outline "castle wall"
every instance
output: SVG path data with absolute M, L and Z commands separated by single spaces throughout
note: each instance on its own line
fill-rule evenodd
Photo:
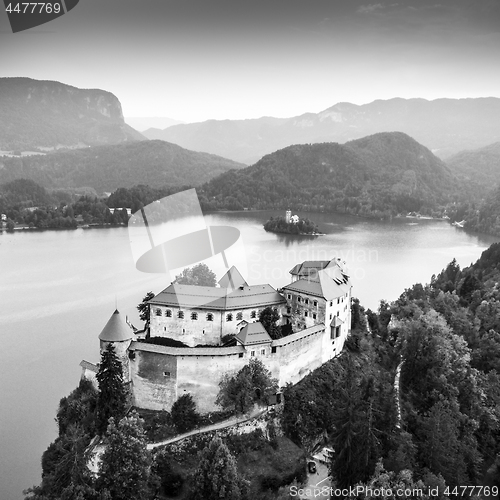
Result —
M 170 410 L 171 406 L 177 398 L 177 356 L 163 353 L 134 350 L 132 356 L 130 363 L 130 368 L 132 383 L 132 387 L 134 398 L 134 405 L 138 407 L 157 410 Z
M 177 398 L 186 393 L 190 393 L 196 402 L 199 412 L 205 413 L 219 409 L 214 403 L 219 391 L 219 382 L 225 374 L 234 375 L 253 358 L 260 359 L 281 387 L 289 383 L 294 384 L 340 352 L 344 337 L 332 341 L 329 330 L 321 324 L 267 344 L 244 347 L 240 346 L 225 348 L 175 348 L 135 342 L 132 346 L 131 374 L 135 403 L 138 407 L 158 410 L 162 409 L 169 410 Z

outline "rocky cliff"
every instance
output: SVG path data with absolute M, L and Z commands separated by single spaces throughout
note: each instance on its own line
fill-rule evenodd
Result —
M 0 78 L 0 151 L 23 151 L 36 150 L 47 151 L 63 148 L 79 148 L 91 145 L 116 144 L 128 141 L 146 140 L 141 134 L 125 124 L 119 100 L 112 93 L 96 89 L 81 89 L 53 81 L 40 81 L 27 78 Z

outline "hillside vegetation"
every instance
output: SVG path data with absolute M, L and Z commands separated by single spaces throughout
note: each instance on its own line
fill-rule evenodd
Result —
M 463 151 L 447 159 L 446 163 L 449 168 L 467 187 L 467 191 L 471 198 L 476 199 L 484 198 L 500 181 L 500 141 L 479 149 Z
M 93 188 L 99 193 L 116 190 L 121 187 L 130 187 L 140 184 L 147 184 L 151 186 L 173 186 L 186 185 L 197 186 L 226 171 L 244 166 L 230 160 L 205 153 L 197 153 L 163 141 L 144 141 L 117 145 L 99 146 L 69 151 L 62 151 L 40 156 L 8 158 L 0 158 L 0 184 L 19 178 L 30 179 L 45 187 L 77 187 L 88 186 Z
M 442 212 L 443 206 L 460 193 L 460 184 L 442 161 L 437 158 L 426 148 L 405 134 L 394 132 L 377 134 L 342 145 L 333 143 L 294 145 L 265 156 L 253 166 L 221 175 L 201 187 L 204 207 L 210 209 L 282 209 L 293 206 L 295 210 L 338 212 L 385 217 L 411 211 L 418 211 L 423 214 L 437 214 Z
M 125 124 L 120 102 L 112 93 L 97 89 L 81 89 L 53 81 L 40 81 L 27 78 L 0 78 L 0 151 L 51 149 L 74 147 L 83 147 L 87 145 L 114 144 L 130 141 L 145 140 L 144 136 Z

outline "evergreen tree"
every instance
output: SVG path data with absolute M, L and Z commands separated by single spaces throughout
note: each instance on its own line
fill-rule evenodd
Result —
M 210 443 L 208 447 L 203 450 L 200 457 L 198 469 L 195 472 L 193 493 L 192 500 L 239 500 L 242 498 L 241 491 L 241 485 L 242 481 L 239 477 L 235 460 L 226 446 L 219 437 L 215 437 Z
M 97 430 L 102 436 L 107 428 L 109 418 L 112 417 L 119 419 L 125 415 L 127 399 L 127 394 L 123 380 L 122 364 L 116 355 L 114 345 L 110 342 L 102 353 L 98 372 L 96 377 L 98 381 L 99 391 L 97 402 Z
M 149 291 L 144 297 L 141 303 L 137 305 L 137 310 L 139 311 L 139 315 L 140 319 L 146 323 L 145 328 L 146 330 L 149 326 L 149 317 L 150 319 L 149 310 L 149 306 L 148 301 L 152 299 L 156 295 L 151 291 Z
M 280 317 L 278 312 L 276 308 L 267 307 L 263 309 L 259 315 L 259 320 L 266 330 L 272 339 L 278 339 L 282 337 L 281 329 L 276 324 Z
M 196 405 L 190 393 L 187 393 L 178 398 L 173 405 L 171 411 L 171 419 L 179 432 L 185 432 L 194 428 L 199 420 L 199 415 L 196 410 Z
M 146 447 L 146 439 L 143 427 L 143 422 L 134 411 L 129 416 L 122 418 L 117 425 L 115 419 L 111 417 L 106 435 L 107 446 L 102 458 L 99 477 L 97 483 L 98 490 L 103 494 L 107 494 L 111 500 L 145 500 L 150 498 L 151 488 L 150 484 L 151 466 L 151 456 Z

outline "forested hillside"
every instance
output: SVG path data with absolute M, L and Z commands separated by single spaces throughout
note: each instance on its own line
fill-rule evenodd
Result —
M 500 182 L 500 141 L 479 149 L 463 151 L 447 159 L 446 163 L 450 170 L 461 180 L 466 184 L 467 193 L 471 199 L 479 200 L 485 197 Z
M 242 167 L 244 165 L 214 155 L 189 151 L 176 145 L 160 141 L 145 141 L 116 145 L 90 147 L 83 149 L 53 153 L 41 156 L 18 157 L 14 158 L 0 157 L 0 184 L 19 178 L 30 178 L 45 187 L 79 187 L 88 186 L 94 188 L 97 192 L 112 191 L 121 187 L 131 187 L 138 184 L 148 184 L 152 186 L 199 185 L 224 172 Z
M 352 315 L 353 334 L 347 342 L 345 355 L 328 363 L 285 392 L 284 427 L 286 434 L 302 445 L 311 446 L 319 436 L 326 433 L 335 451 L 331 471 L 337 486 L 346 487 L 361 483 L 389 488 L 402 483 L 428 488 L 439 486 L 440 499 L 450 495 L 456 487 L 468 485 L 500 487 L 500 319 L 500 244 L 493 244 L 475 264 L 461 271 L 454 259 L 438 276 L 433 276 L 428 285 L 417 284 L 403 293 L 392 305 L 382 301 L 377 312 L 365 311 L 357 301 L 353 302 Z
M 221 175 L 201 187 L 200 192 L 205 206 L 211 209 L 241 209 L 245 208 L 262 209 L 282 209 L 292 206 L 297 210 L 341 212 L 382 217 L 415 211 L 425 214 L 440 214 L 447 202 L 452 201 L 460 192 L 459 183 L 444 164 L 427 149 L 405 134 L 399 133 L 381 133 L 342 145 L 334 143 L 291 146 L 264 157 L 251 167 Z

